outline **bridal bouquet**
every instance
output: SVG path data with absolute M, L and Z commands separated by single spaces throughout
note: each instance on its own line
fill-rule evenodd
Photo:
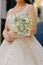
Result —
M 24 35 L 25 37 L 25 35 L 29 36 L 32 28 L 33 22 L 33 20 L 31 18 L 24 15 L 20 15 L 22 16 L 15 16 L 14 21 L 14 31 L 18 33 L 20 35 Z

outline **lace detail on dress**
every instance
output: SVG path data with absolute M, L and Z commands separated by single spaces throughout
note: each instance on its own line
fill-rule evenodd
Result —
M 21 14 L 26 15 L 27 15 L 27 13 L 28 5 L 24 8 L 25 9 L 21 11 L 23 12 L 12 14 L 11 14 L 7 17 L 7 21 L 6 21 L 8 25 L 9 29 L 13 31 L 14 27 L 13 28 L 14 25 L 13 24 L 15 15 L 18 16 L 19 15 L 23 15 Z M 9 10 L 12 11 L 12 9 Z

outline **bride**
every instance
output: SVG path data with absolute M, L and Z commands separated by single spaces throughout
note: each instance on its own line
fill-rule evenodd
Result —
M 33 35 L 34 34 L 36 33 L 36 18 L 34 10 L 34 8 L 31 4 L 27 4 L 26 1 L 28 0 L 16 0 L 16 6 L 8 11 L 8 12 L 6 20 L 5 28 L 3 32 L 4 41 L 3 42 L 0 48 L 0 65 L 43 65 L 43 53 L 42 46 L 40 44 Z M 33 27 L 32 25 L 32 29 L 30 35 L 31 36 L 25 36 L 19 37 L 19 35 L 15 32 L 13 32 L 13 27 L 12 22 L 13 24 L 13 18 L 15 15 L 15 13 L 18 17 L 18 15 L 21 16 L 19 15 L 24 14 L 31 17 L 33 19 L 34 23 Z

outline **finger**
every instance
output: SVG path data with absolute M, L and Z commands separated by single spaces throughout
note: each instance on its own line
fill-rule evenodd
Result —
M 12 37 L 5 33 L 5 38 L 9 40 L 13 40 L 13 38 Z
M 15 40 L 9 37 L 5 38 L 9 41 L 12 41 Z
M 10 31 L 10 32 L 7 33 L 9 37 L 14 38 L 14 33 Z
M 17 33 L 12 32 L 8 32 L 8 36 L 14 39 L 16 36 L 17 38 Z
M 13 41 L 14 40 L 11 36 L 10 38 L 11 34 L 9 37 L 9 35 L 6 31 L 4 34 L 4 38 L 8 41 Z

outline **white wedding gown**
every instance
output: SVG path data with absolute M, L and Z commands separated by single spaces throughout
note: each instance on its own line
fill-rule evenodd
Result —
M 21 37 L 15 38 L 13 42 L 8 42 L 5 38 L 1 46 L 0 47 L 0 65 L 43 65 L 43 50 L 41 45 L 40 44 L 33 35 L 30 37 Z M 9 27 L 9 29 L 13 31 L 13 26 L 14 14 L 10 15 L 7 17 L 7 23 Z M 27 5 L 26 8 L 20 13 L 16 13 L 17 17 L 19 15 L 25 14 L 26 16 L 28 7 Z M 12 9 L 11 8 L 11 10 L 12 10 Z

